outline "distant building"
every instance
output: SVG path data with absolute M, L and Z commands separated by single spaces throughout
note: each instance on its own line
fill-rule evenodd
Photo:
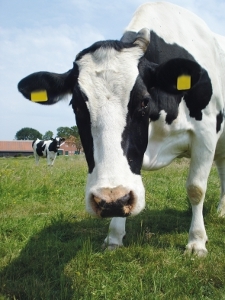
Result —
M 81 153 L 79 149 L 78 150 L 75 143 L 70 141 L 71 140 L 66 140 L 65 143 L 62 144 L 59 149 L 58 152 L 61 155 L 70 155 L 79 154 Z
M 32 142 L 31 140 L 17 140 L 15 141 L 0 141 L 0 157 L 11 157 L 24 156 L 28 156 L 33 155 Z

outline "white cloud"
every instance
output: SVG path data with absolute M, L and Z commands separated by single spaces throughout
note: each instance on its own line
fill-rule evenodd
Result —
M 72 28 L 66 25 L 61 25 L 58 27 L 45 27 L 33 29 L 0 29 L 0 64 L 1 72 L 0 79 L 1 83 L 0 88 L 0 93 L 3 97 L 0 100 L 1 107 L 0 114 L 0 125 L 2 129 L 0 135 L 0 139 L 13 139 L 17 131 L 24 127 L 31 127 L 38 130 L 43 134 L 48 130 L 52 130 L 56 134 L 56 128 L 62 126 L 66 126 L 70 127 L 75 125 L 74 116 L 72 108 L 68 106 L 69 100 L 66 104 L 62 102 L 50 107 L 45 107 L 31 103 L 23 98 L 17 91 L 17 85 L 19 80 L 31 73 L 42 70 L 51 71 L 61 73 L 65 72 L 70 69 L 77 53 L 92 42 L 104 38 L 98 31 L 85 24 L 79 28 Z

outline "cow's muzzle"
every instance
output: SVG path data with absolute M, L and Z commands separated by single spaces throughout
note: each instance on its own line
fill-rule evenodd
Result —
M 133 192 L 129 191 L 125 188 L 121 186 L 114 188 L 103 188 L 98 190 L 95 194 L 93 193 L 91 197 L 91 205 L 93 210 L 96 214 L 97 215 L 101 217 L 126 217 L 130 215 L 131 214 L 136 201 L 136 197 L 135 197 Z

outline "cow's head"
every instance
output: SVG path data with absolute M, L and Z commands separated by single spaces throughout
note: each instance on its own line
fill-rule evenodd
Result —
M 32 74 L 21 80 L 18 86 L 19 91 L 28 99 L 43 104 L 53 104 L 57 102 L 68 93 L 72 94 L 71 103 L 76 117 L 76 121 L 87 161 L 89 170 L 86 188 L 86 208 L 92 214 L 104 217 L 125 216 L 138 214 L 145 207 L 145 192 L 140 173 L 144 154 L 148 141 L 148 134 L 149 116 L 152 109 L 150 90 L 159 89 L 169 93 L 184 93 L 184 91 L 178 91 L 176 86 L 178 77 L 183 74 L 191 76 L 192 86 L 197 82 L 201 72 L 199 65 L 191 61 L 176 59 L 160 65 L 153 64 L 145 59 L 144 55 L 149 43 L 149 32 L 146 28 L 137 33 L 136 40 L 132 43 L 125 43 L 118 41 L 108 41 L 98 42 L 78 54 L 74 63 L 73 69 L 63 74 L 58 74 L 46 72 L 40 72 Z
M 57 138 L 51 138 L 52 142 L 53 142 L 57 149 L 60 148 L 61 145 L 65 142 L 65 138 L 59 137 L 55 137 Z
M 50 143 L 48 147 L 49 151 L 57 152 L 61 145 L 64 143 L 65 139 L 66 138 L 57 137 L 55 138 L 51 138 Z

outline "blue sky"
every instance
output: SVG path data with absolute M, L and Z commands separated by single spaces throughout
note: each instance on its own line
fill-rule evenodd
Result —
M 110 2 L 101 0 L 56 0 L 52 1 L 40 0 L 8 0 L 10 1 L 0 0 L 0 108 L 0 140 L 13 140 L 17 131 L 25 127 L 31 127 L 43 134 L 50 129 L 56 135 L 56 128 L 63 126 L 75 126 L 75 119 L 72 109 L 69 105 L 69 99 L 50 107 L 43 106 L 27 101 L 17 90 L 17 84 L 19 80 L 33 72 L 40 71 L 65 72 L 72 67 L 73 60 L 78 52 L 98 40 L 109 39 L 119 39 L 137 7 L 147 1 L 135 0 L 115 0 Z M 225 0 L 194 0 L 184 2 L 183 0 L 172 0 L 171 2 L 187 8 L 203 19 L 208 25 L 212 31 L 225 36 Z

